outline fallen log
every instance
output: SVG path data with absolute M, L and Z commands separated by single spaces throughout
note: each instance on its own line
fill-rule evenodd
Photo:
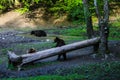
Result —
M 22 61 L 20 65 L 21 66 L 28 63 L 39 60 L 53 56 L 60 54 L 64 52 L 67 52 L 75 50 L 86 47 L 93 45 L 97 46 L 95 45 L 98 44 L 99 44 L 100 40 L 99 36 L 98 38 L 94 38 L 82 41 L 73 43 L 71 44 L 66 45 L 59 47 L 49 49 L 41 51 L 36 52 L 32 54 L 28 54 L 20 55 L 19 57 L 23 58 L 22 59 Z M 18 57 L 15 53 L 9 52 L 8 53 L 9 56 L 7 57 L 13 57 L 9 59 L 12 59 L 17 60 L 16 58 L 18 58 Z M 16 55 L 16 57 L 11 55 L 14 55 L 12 54 Z M 14 60 L 10 60 L 12 61 Z

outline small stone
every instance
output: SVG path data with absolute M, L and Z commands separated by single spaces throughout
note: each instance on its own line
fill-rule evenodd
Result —
M 46 39 L 47 42 L 51 41 L 49 40 L 51 39 Z
M 4 40 L 6 38 L 3 37 L 2 39 Z

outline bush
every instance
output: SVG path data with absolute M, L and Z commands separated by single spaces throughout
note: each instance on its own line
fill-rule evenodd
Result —
M 80 7 L 80 5 L 76 5 L 72 7 L 71 7 L 69 11 L 68 12 L 68 20 L 73 21 L 77 21 L 84 22 L 85 18 L 84 20 L 84 12 L 82 4 Z

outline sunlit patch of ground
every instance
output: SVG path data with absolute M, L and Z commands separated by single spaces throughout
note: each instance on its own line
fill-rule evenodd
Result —
M 33 29 L 38 27 L 47 28 L 59 26 L 70 25 L 68 24 L 72 25 L 67 21 L 67 16 L 65 16 L 67 15 L 56 18 L 55 19 L 53 15 L 51 18 L 47 17 L 49 15 L 44 15 L 43 11 L 41 12 L 40 10 L 39 13 L 35 12 L 37 14 L 32 16 L 34 16 L 34 17 L 31 18 L 30 16 L 30 18 L 28 17 L 30 14 L 27 15 L 28 14 L 22 14 L 18 12 L 14 11 L 11 11 L 4 14 L 1 14 L 0 17 L 0 27 L 4 28 L 8 27 L 6 28 L 16 28 L 14 29 L 19 28 L 29 28 Z M 43 17 L 47 18 L 48 19 L 44 19 Z M 38 13 L 40 15 L 37 15 Z M 31 14 L 32 15 L 32 12 Z
M 0 17 L 0 27 L 14 27 L 12 28 L 16 27 L 20 28 L 29 27 L 27 26 L 31 27 L 35 27 L 35 25 L 34 24 L 29 22 L 25 17 L 25 16 L 19 13 L 14 11 L 9 11 L 11 12 L 8 12 L 4 14 L 3 13 Z

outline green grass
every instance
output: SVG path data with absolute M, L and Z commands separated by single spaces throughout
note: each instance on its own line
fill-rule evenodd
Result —
M 33 63 L 22 66 L 22 69 L 25 70 L 29 70 L 35 68 L 43 67 L 44 66 L 48 66 L 49 64 L 49 66 L 54 64 L 54 65 L 60 62 L 56 61 L 53 62 L 52 60 L 51 62 L 49 61 L 47 62 L 45 62 Z M 9 65 L 8 68 L 13 71 L 17 71 L 18 69 L 19 68 L 12 66 L 14 65 Z
M 65 68 L 56 70 L 54 74 L 52 75 L 42 75 L 33 77 L 19 78 L 12 78 L 2 79 L 5 80 L 119 80 L 120 78 L 119 73 L 120 75 L 120 62 L 118 61 L 119 62 L 115 61 L 117 62 L 113 61 L 115 62 L 111 62 L 95 63 L 86 65 L 74 67 L 68 68 L 67 69 Z
M 58 63 L 58 61 L 54 61 L 54 62 L 44 62 L 44 63 L 43 62 L 40 62 L 40 63 L 35 63 L 35 64 L 33 63 L 33 64 L 27 64 L 27 65 L 25 65 L 23 67 L 24 70 L 29 70 L 29 69 L 38 68 L 38 67 L 46 66 L 47 65 L 57 64 Z M 34 65 L 33 65 L 34 64 Z
M 34 48 L 38 51 L 39 51 L 52 48 L 55 47 L 55 43 L 53 43 L 53 41 L 55 37 L 54 35 L 51 35 L 46 38 L 42 37 L 44 38 L 40 38 L 33 36 L 32 36 L 28 34 L 26 35 L 22 35 L 28 37 L 29 38 L 33 38 L 39 40 L 43 40 L 47 39 L 47 38 L 51 40 L 51 42 L 46 42 L 42 41 L 44 42 L 30 43 L 21 43 L 13 45 L 12 46 L 8 48 L 4 48 L 0 49 L 0 53 L 2 53 L 2 58 L 0 55 L 0 64 L 3 60 L 4 62 L 4 56 L 5 58 L 8 50 L 11 51 L 15 52 L 17 55 L 26 54 L 27 50 L 28 50 L 33 47 Z M 82 37 L 74 36 L 69 36 L 59 35 L 59 37 L 65 40 L 66 44 L 73 43 L 74 42 L 83 40 L 83 38 Z
M 51 30 L 48 32 L 54 33 L 55 32 L 60 34 L 64 36 L 75 36 L 81 38 L 81 40 L 83 40 L 87 39 L 86 28 L 83 24 L 82 26 L 74 27 L 66 29 L 60 29 L 56 30 L 58 29 L 52 30 Z M 109 40 L 120 40 L 120 24 L 119 20 L 115 21 L 114 21 L 110 23 L 109 24 L 109 33 L 110 31 L 109 36 Z M 98 27 L 98 25 L 94 25 L 94 27 L 93 27 L 96 32 L 99 28 Z M 99 35 L 98 34 L 98 36 L 99 36 Z M 71 37 L 71 39 L 72 39 L 72 38 Z
M 109 28 L 110 26 L 110 32 L 109 37 L 110 35 L 109 39 L 112 40 L 120 40 L 120 22 L 119 21 L 115 21 L 115 22 L 110 23 Z
M 83 36 L 84 35 L 85 37 L 86 33 L 86 27 L 84 26 L 80 26 L 76 27 L 73 27 L 65 29 L 55 29 L 47 31 L 50 33 L 54 33 L 54 32 L 58 33 L 62 35 L 69 36 Z
M 2 79 L 3 80 L 74 80 L 72 79 L 76 80 L 74 79 L 79 80 L 85 80 L 85 76 L 76 74 L 71 74 L 73 75 L 63 76 L 65 77 L 57 75 L 53 75 L 41 76 L 32 77 L 26 78 L 16 78 Z

